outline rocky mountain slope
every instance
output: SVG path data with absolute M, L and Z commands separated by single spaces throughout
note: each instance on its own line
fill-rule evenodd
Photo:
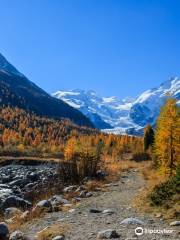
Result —
M 67 118 L 73 121 L 74 123 L 91 127 L 93 126 L 89 119 L 80 112 L 67 104 L 61 100 L 54 98 L 47 93 L 32 82 L 30 81 L 21 73 L 14 67 L 0 54 L 0 106 L 16 106 L 22 108 L 26 110 L 32 111 L 41 116 L 45 116 L 55 118 Z
M 154 125 L 161 106 L 162 106 L 168 96 L 171 96 L 177 99 L 179 105 L 180 101 L 180 79 L 176 77 L 177 78 L 172 78 L 167 81 L 163 83 L 157 88 L 153 88 L 144 92 L 135 99 L 129 99 L 129 98 L 121 100 L 116 97 L 103 97 L 99 96 L 96 92 L 92 91 L 85 91 L 77 89 L 68 91 L 58 91 L 52 95 L 57 98 L 63 100 L 71 106 L 78 109 L 91 119 L 95 126 L 107 132 L 120 133 L 126 133 L 137 134 L 141 133 L 144 127 L 148 123 Z M 110 126 L 106 126 L 107 123 Z

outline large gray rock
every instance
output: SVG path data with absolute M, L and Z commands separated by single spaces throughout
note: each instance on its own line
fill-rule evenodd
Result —
M 65 200 L 62 196 L 58 195 L 54 195 L 51 199 L 48 200 L 51 202 L 52 206 L 57 206 L 65 204 L 69 204 L 70 203 L 66 198 Z
M 106 229 L 108 230 L 101 231 L 98 233 L 97 238 L 98 239 L 109 239 L 118 238 L 121 236 L 115 231 L 117 230 L 110 229 Z
M 7 225 L 3 222 L 1 222 L 0 225 L 0 239 L 3 240 L 8 240 L 9 238 L 9 230 Z
M 174 221 L 170 223 L 170 226 L 180 226 L 180 221 Z
M 53 209 L 51 202 L 48 200 L 43 200 L 39 202 L 38 202 L 35 207 L 34 207 L 32 211 L 34 215 L 35 214 L 41 212 L 51 212 Z
M 51 202 L 48 200 L 43 200 L 39 201 L 36 205 L 37 207 L 44 208 L 51 208 L 52 206 Z
M 144 225 L 144 222 L 136 218 L 129 217 L 131 218 L 127 218 L 120 222 L 120 224 L 127 225 Z
M 3 209 L 5 209 L 9 207 L 19 207 L 25 209 L 31 207 L 32 205 L 29 201 L 25 200 L 24 199 L 19 197 L 15 195 L 11 195 L 9 196 L 2 202 L 1 207 Z

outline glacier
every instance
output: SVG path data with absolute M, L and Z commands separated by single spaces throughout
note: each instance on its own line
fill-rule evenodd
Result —
M 143 129 L 148 123 L 154 126 L 161 107 L 164 103 L 166 99 L 170 96 L 176 99 L 178 104 L 180 104 L 180 78 L 174 77 L 169 79 L 163 83 L 159 86 L 145 91 L 134 99 L 132 98 L 126 98 L 122 100 L 115 96 L 106 97 L 102 97 L 94 91 L 91 90 L 87 91 L 79 89 L 71 90 L 66 91 L 60 90 L 52 94 L 55 97 L 64 101 L 73 107 L 78 109 L 92 121 L 95 126 L 105 132 L 117 134 L 129 134 L 138 135 L 143 133 Z

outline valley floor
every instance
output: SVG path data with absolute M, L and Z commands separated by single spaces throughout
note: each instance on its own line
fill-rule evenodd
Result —
M 73 207 L 74 210 L 63 212 L 48 213 L 44 218 L 40 219 L 26 227 L 26 233 L 30 238 L 34 238 L 37 233 L 46 227 L 56 224 L 65 224 L 67 227 L 67 231 L 65 234 L 67 240 L 95 240 L 99 231 L 110 229 L 115 229 L 119 233 L 120 237 L 116 239 L 127 240 L 139 239 L 146 240 L 156 239 L 160 240 L 169 239 L 167 240 L 179 239 L 178 231 L 178 227 L 173 227 L 162 219 L 153 216 L 140 213 L 135 209 L 131 205 L 136 195 L 142 190 L 146 183 L 140 173 L 136 170 L 127 171 L 116 184 L 111 184 L 105 192 L 100 192 L 87 199 L 82 200 L 79 204 Z M 156 234 L 145 234 L 137 237 L 135 234 L 135 227 L 140 227 L 148 229 L 154 229 L 159 230 L 168 229 L 172 229 L 174 232 L 168 235 Z M 136 225 L 123 225 L 119 223 L 123 220 L 130 217 L 137 218 L 143 222 L 144 226 Z M 111 214 L 95 213 L 91 213 L 89 209 L 95 209 L 102 210 L 110 209 L 114 212 Z

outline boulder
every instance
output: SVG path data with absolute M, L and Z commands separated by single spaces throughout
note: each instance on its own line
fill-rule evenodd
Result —
M 1 222 L 0 225 L 0 239 L 3 240 L 8 240 L 9 238 L 9 230 L 7 225 L 3 222 Z
M 140 220 L 136 218 L 130 217 L 131 218 L 127 218 L 120 222 L 120 224 L 127 225 L 145 225 L 143 224 L 145 223 Z
M 99 180 L 103 180 L 107 175 L 107 173 L 103 170 L 98 170 L 96 173 L 96 178 Z
M 118 238 L 121 236 L 115 231 L 117 230 L 109 229 L 108 230 L 100 231 L 97 236 L 97 239 L 109 239 Z
M 51 202 L 52 206 L 57 206 L 65 204 L 69 204 L 70 203 L 66 198 L 65 200 L 62 196 L 58 195 L 54 195 L 51 199 L 48 200 Z
M 32 211 L 34 213 L 32 214 L 37 214 L 37 213 L 39 214 L 41 212 L 51 212 L 53 209 L 51 202 L 48 200 L 41 200 L 41 201 L 37 203 L 35 207 L 34 207 Z
M 37 207 L 44 208 L 51 208 L 52 206 L 51 202 L 48 200 L 43 200 L 39 201 L 36 205 Z
M 4 212 L 4 214 L 6 218 L 11 218 L 15 216 L 23 214 L 21 213 L 23 212 L 19 209 L 14 207 L 9 207 L 11 208 L 6 208 Z
M 26 240 L 24 233 L 20 232 L 22 231 L 16 230 L 18 231 L 13 232 L 10 236 L 9 240 Z
M 2 209 L 5 209 L 11 207 L 19 207 L 24 209 L 28 208 L 32 206 L 31 202 L 28 201 L 15 195 L 11 195 L 9 196 L 5 199 L 1 205 Z
M 174 221 L 170 223 L 170 226 L 180 226 L 180 221 Z

